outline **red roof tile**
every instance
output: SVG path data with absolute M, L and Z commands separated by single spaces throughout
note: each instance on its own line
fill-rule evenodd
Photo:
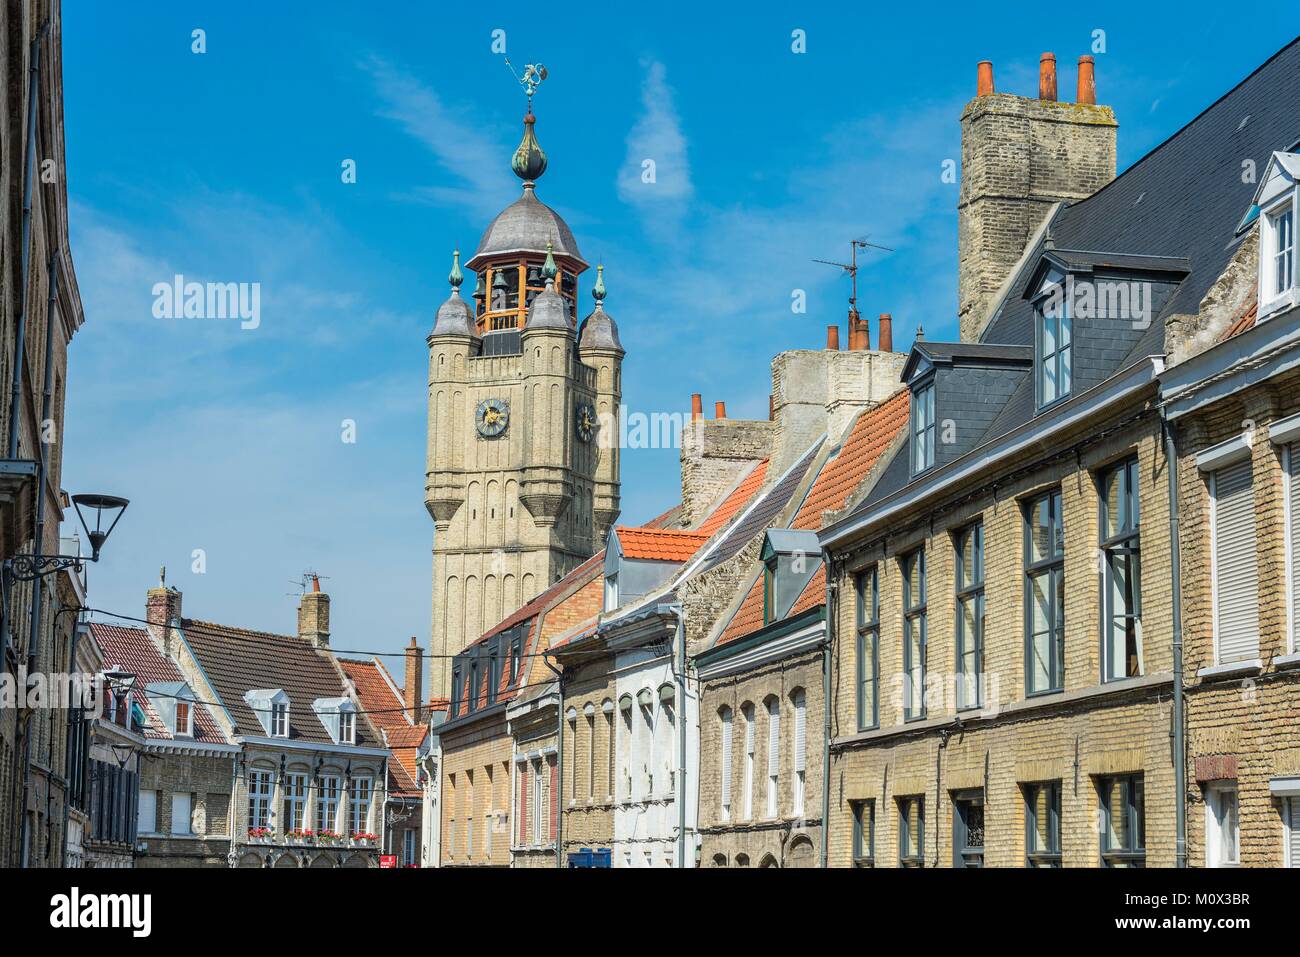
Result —
M 380 660 L 367 661 L 339 658 L 339 663 L 348 678 L 352 680 L 359 704 L 373 725 L 380 730 L 386 745 L 396 759 L 389 764 L 390 788 L 399 795 L 414 795 L 420 793 L 415 781 L 418 775 L 417 751 L 427 732 L 426 725 L 412 722 L 390 673 Z
M 718 531 L 748 503 L 761 487 L 766 477 L 770 459 L 762 459 L 719 505 L 714 511 L 707 515 L 697 530 L 710 537 Z
M 1256 323 L 1258 310 L 1258 299 L 1248 305 L 1232 324 L 1223 333 L 1217 341 L 1222 342 L 1253 327 Z
M 641 527 L 618 526 L 616 532 L 624 557 L 634 559 L 673 562 L 684 562 L 691 558 L 708 540 L 710 536 L 698 531 L 653 529 Z

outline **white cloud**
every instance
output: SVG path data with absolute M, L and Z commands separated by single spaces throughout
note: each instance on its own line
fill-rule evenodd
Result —
M 674 95 L 666 80 L 666 71 L 662 62 L 652 61 L 647 64 L 641 92 L 643 112 L 628 134 L 626 158 L 616 181 L 619 198 L 642 211 L 651 227 L 664 226 L 680 217 L 686 202 L 693 194 L 686 139 L 681 128 L 681 121 L 674 104 Z

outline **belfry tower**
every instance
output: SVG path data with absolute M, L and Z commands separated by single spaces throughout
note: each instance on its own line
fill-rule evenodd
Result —
M 471 302 L 462 297 L 459 252 L 453 255 L 450 296 L 438 309 L 429 347 L 428 429 L 425 504 L 434 521 L 431 695 L 446 698 L 450 689 L 448 656 L 456 653 L 600 549 L 619 510 L 618 414 L 623 353 L 615 323 L 604 311 L 603 266 L 592 290 L 596 308 L 578 325 L 578 278 L 588 267 L 566 222 L 536 197 L 536 184 L 548 163 L 536 137 L 530 98 L 522 139 L 511 166 L 523 182 L 522 196 L 502 211 L 486 230 L 466 267 L 477 279 Z

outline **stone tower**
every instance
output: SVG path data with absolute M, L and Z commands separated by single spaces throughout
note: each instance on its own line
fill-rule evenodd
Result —
M 1055 203 L 1081 201 L 1113 180 L 1116 170 L 1116 120 L 1110 107 L 1097 105 L 1093 56 L 1079 57 L 1076 103 L 1057 101 L 1056 57 L 1045 52 L 1040 59 L 1040 85 L 1037 99 L 995 92 L 992 63 L 979 63 L 976 98 L 966 105 L 961 117 L 962 165 L 959 205 L 959 320 L 961 341 L 977 342 L 999 291 Z
M 493 220 L 466 266 L 477 277 L 472 302 L 461 297 L 462 272 L 456 252 L 450 277 L 451 295 L 438 310 L 429 342 L 428 432 L 425 503 L 434 522 L 431 696 L 449 695 L 450 656 L 599 550 L 619 510 L 618 414 L 623 353 L 616 326 L 602 306 L 606 292 L 602 274 L 594 284 L 595 309 L 578 324 L 577 279 L 587 268 L 569 226 L 536 196 L 536 181 L 546 169 L 546 157 L 537 142 L 531 108 L 511 167 L 523 181 L 523 194 Z

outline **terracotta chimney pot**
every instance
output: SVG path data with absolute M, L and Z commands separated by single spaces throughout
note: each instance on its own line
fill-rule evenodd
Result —
M 715 419 L 725 419 L 726 417 L 725 401 L 715 401 Z
M 1092 55 L 1084 55 L 1079 57 L 1078 66 L 1078 76 L 1076 102 L 1080 104 L 1096 105 L 1095 62 Z
M 1040 58 L 1040 82 L 1039 99 L 1053 101 L 1057 101 L 1057 84 L 1056 61 L 1055 55 L 1050 52 L 1044 52 Z
M 892 337 L 892 315 L 889 313 L 881 313 L 879 316 L 879 349 L 884 352 L 893 352 Z
M 977 96 L 982 97 L 995 93 L 993 66 L 992 62 L 986 60 L 978 62 L 977 71 Z
M 827 340 L 826 349 L 838 351 L 840 347 L 839 334 L 839 329 L 838 324 L 832 324 L 827 327 Z
M 702 417 L 702 394 L 696 393 L 691 395 L 691 419 L 695 420 Z

